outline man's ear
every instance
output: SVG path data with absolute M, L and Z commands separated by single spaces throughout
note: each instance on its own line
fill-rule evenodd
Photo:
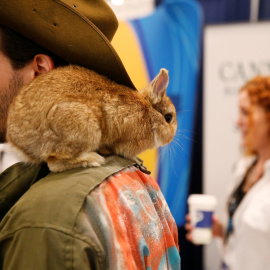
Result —
M 32 68 L 33 68 L 35 73 L 35 77 L 36 77 L 42 74 L 46 73 L 55 68 L 54 63 L 51 57 L 47 55 L 43 54 L 39 54 L 35 56 L 32 62 Z

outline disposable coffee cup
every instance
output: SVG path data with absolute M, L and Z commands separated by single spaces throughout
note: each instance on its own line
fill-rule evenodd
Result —
M 215 197 L 211 195 L 201 194 L 193 194 L 188 197 L 189 210 L 191 221 L 191 225 L 193 226 L 192 235 L 192 240 L 194 244 L 209 244 L 212 239 L 212 229 L 213 221 L 212 217 L 217 205 L 217 201 Z

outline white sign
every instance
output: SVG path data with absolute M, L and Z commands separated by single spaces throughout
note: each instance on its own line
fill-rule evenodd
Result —
M 241 86 L 248 80 L 260 74 L 265 75 L 270 75 L 270 22 L 264 22 L 260 23 L 248 23 L 208 26 L 205 28 L 204 59 L 204 86 L 203 139 L 204 137 L 203 146 L 203 183 L 204 193 L 211 194 L 217 196 L 219 203 L 217 209 L 218 216 L 222 218 L 222 212 L 225 211 L 226 191 L 229 182 L 232 181 L 232 171 L 235 163 L 241 155 L 239 146 L 240 140 L 236 127 L 236 122 L 238 114 L 237 101 L 238 93 Z M 205 248 L 205 269 L 210 270 L 214 270 L 219 269 L 220 261 L 215 243 L 213 243 Z

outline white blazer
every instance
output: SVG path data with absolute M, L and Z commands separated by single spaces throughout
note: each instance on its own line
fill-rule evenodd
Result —
M 236 210 L 233 217 L 233 226 L 234 230 L 229 238 L 227 243 L 224 247 L 224 262 L 228 265 L 230 270 L 266 270 L 270 269 L 270 160 L 267 160 L 264 165 L 264 173 L 262 178 L 249 190 Z M 242 160 L 236 166 L 234 183 L 230 187 L 229 191 L 230 195 L 234 189 L 237 188 L 241 181 L 242 181 L 247 169 L 252 163 L 256 157 L 250 157 Z

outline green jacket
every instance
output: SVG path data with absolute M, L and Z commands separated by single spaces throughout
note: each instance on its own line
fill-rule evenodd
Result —
M 105 196 L 100 190 L 114 190 L 109 185 L 117 183 L 117 179 L 114 175 L 128 168 L 130 174 L 137 170 L 134 166 L 138 166 L 134 162 L 116 156 L 106 157 L 106 164 L 99 168 L 81 168 L 69 170 L 61 173 L 50 173 L 45 165 L 33 166 L 28 166 L 21 163 L 15 164 L 0 175 L 0 211 L 3 218 L 0 224 L 0 269 L 7 270 L 79 269 L 145 269 L 150 261 L 145 253 L 139 267 L 134 268 L 127 262 L 123 262 L 123 258 L 133 256 L 133 250 L 130 256 L 125 256 L 125 251 L 121 248 L 115 252 L 115 246 L 121 246 L 122 240 L 118 240 L 124 235 L 129 244 L 132 240 L 127 230 L 123 228 L 118 234 L 119 224 L 113 225 L 113 214 L 107 214 L 109 208 L 102 208 L 104 203 L 101 199 Z M 171 265 L 175 265 L 175 269 L 180 269 L 180 262 L 175 251 L 179 246 L 175 243 L 169 246 L 172 253 Z M 171 223 L 170 233 L 175 236 L 171 237 L 176 241 L 175 224 Z M 123 205 L 119 200 L 122 195 L 111 204 L 117 201 L 118 205 Z M 118 259 L 119 253 L 123 253 L 122 257 Z M 105 201 L 110 201 L 110 195 Z M 135 254 L 133 264 L 136 264 Z M 114 211 L 118 206 L 113 206 Z M 163 263 L 161 258 L 159 264 Z

